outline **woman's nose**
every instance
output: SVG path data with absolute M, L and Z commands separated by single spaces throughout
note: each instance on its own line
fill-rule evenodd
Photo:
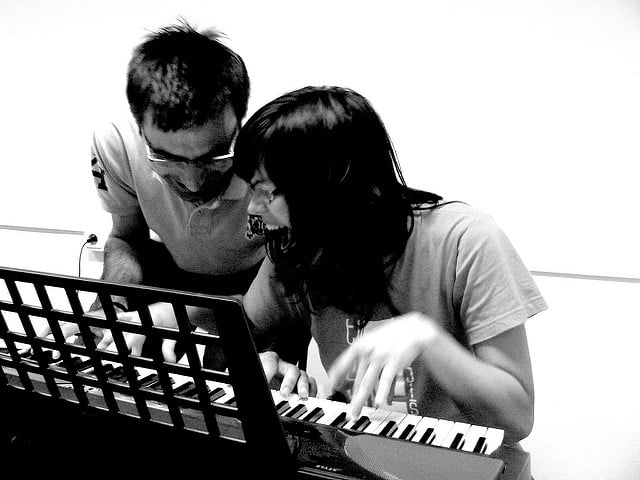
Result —
M 247 210 L 249 214 L 256 215 L 260 215 L 266 211 L 265 203 L 260 198 L 260 196 L 252 193 L 250 201 Z

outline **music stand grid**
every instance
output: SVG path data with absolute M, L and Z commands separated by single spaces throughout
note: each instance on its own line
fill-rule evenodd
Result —
M 240 301 L 234 298 L 112 282 L 0 267 L 0 340 L 4 340 L 5 350 L 0 355 L 0 387 L 15 388 L 75 404 L 82 408 L 92 408 L 149 422 L 165 424 L 172 428 L 188 430 L 245 444 L 249 449 L 270 457 L 280 458 L 281 465 L 291 464 L 292 458 Z M 171 303 L 177 322 L 177 329 L 155 326 L 148 306 L 157 302 Z M 127 297 L 135 306 L 141 323 L 119 320 L 112 300 L 117 296 Z M 211 401 L 207 381 L 230 385 L 233 390 L 235 404 L 222 404 Z M 201 351 L 206 348 L 218 348 L 224 352 L 225 370 L 215 370 L 202 366 Z M 125 333 L 142 334 L 153 347 L 139 356 L 130 354 L 125 339 Z M 177 395 L 172 388 L 171 374 L 187 377 L 195 384 L 196 398 Z M 166 362 L 160 346 L 164 340 L 174 340 L 185 351 L 179 362 Z M 113 337 L 116 350 L 97 349 L 92 327 L 107 329 Z M 188 311 L 189 306 L 209 310 L 207 330 L 196 328 L 191 324 Z M 156 390 L 143 385 L 138 381 L 137 368 L 157 373 L 161 388 Z M 96 296 L 100 299 L 104 316 L 90 313 L 80 298 Z M 109 376 L 106 368 L 108 364 L 121 366 L 127 382 L 115 380 Z M 79 333 L 67 340 L 62 329 L 63 322 L 78 325 Z M 224 427 L 231 421 L 240 427 L 233 436 L 226 436 Z M 16 371 L 19 382 L 10 382 L 4 368 Z M 50 335 L 40 337 L 39 330 L 49 327 Z M 134 402 L 119 402 L 120 395 L 128 397 Z M 79 370 L 76 358 L 87 359 Z M 201 416 L 203 421 L 193 422 L 194 412 Z M 34 382 L 33 377 L 40 377 L 42 382 Z M 87 372 L 86 361 L 93 367 Z

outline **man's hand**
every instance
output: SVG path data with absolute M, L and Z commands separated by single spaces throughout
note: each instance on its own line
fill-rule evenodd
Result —
M 172 305 L 168 303 L 159 302 L 148 306 L 151 317 L 154 325 L 164 327 L 173 328 L 177 328 L 177 323 Z M 146 337 L 143 335 L 130 332 L 124 332 L 125 341 L 131 354 L 138 356 L 142 355 L 142 350 Z M 175 348 L 176 344 L 176 340 L 168 339 L 163 339 L 162 348 L 163 356 L 166 361 L 175 362 L 176 358 Z M 110 331 L 106 330 L 103 335 L 102 340 L 98 343 L 97 348 L 114 350 L 115 348 L 113 337 Z M 139 315 L 135 310 L 130 312 L 123 312 L 118 314 L 118 320 L 138 324 L 142 324 Z
M 59 324 L 63 338 L 67 341 L 72 337 L 80 333 L 80 329 L 78 324 L 74 322 L 59 322 Z M 110 331 L 99 327 L 91 326 L 90 331 L 94 336 L 94 340 L 100 343 L 105 340 L 104 339 L 105 334 L 110 335 Z M 49 338 L 53 339 L 53 334 L 49 325 L 47 324 L 36 332 L 38 337 Z M 89 314 L 98 318 L 105 319 L 106 317 L 102 309 L 91 311 L 87 314 Z M 55 361 L 60 358 L 60 352 L 55 349 L 52 353 L 52 357 Z
M 277 353 L 272 351 L 260 353 L 260 358 L 268 384 L 275 380 L 280 380 L 280 394 L 285 398 L 289 396 L 294 390 L 297 390 L 297 394 L 304 399 L 317 394 L 317 385 L 316 381 L 313 377 L 309 377 L 307 373 L 294 365 L 281 359 Z

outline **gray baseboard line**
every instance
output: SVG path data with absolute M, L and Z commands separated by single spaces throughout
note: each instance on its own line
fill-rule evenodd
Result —
M 563 278 L 583 280 L 590 280 L 629 283 L 640 283 L 640 278 L 584 274 L 580 274 L 561 272 L 539 271 L 533 270 L 531 272 L 533 276 Z M 52 228 L 30 227 L 25 226 L 9 225 L 0 224 L 0 229 L 38 233 L 39 233 L 85 236 L 86 232 L 75 230 L 71 230 Z

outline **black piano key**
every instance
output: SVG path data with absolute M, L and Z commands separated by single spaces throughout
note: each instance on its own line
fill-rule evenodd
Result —
M 216 388 L 210 392 L 210 399 L 213 403 L 214 402 L 225 395 L 226 393 L 224 389 L 220 387 L 218 387 Z
M 128 381 L 126 374 L 123 367 L 119 366 L 109 373 L 108 376 L 110 379 L 118 381 L 122 383 L 127 383 Z
M 309 422 L 314 423 L 325 415 L 325 414 L 324 410 L 320 407 L 316 407 L 310 411 L 307 415 L 300 419 Z
M 289 409 L 292 408 L 287 400 L 281 400 L 276 406 L 276 408 L 278 415 L 281 415 Z
M 60 357 L 58 352 L 58 358 L 54 358 L 54 352 L 50 350 L 46 350 L 42 352 L 43 356 L 44 362 L 48 364 L 52 364 L 60 361 Z
M 178 388 L 174 390 L 175 393 L 184 397 L 193 397 L 197 396 L 197 388 L 194 382 L 186 382 L 188 383 L 182 385 Z
M 290 418 L 297 419 L 302 415 L 304 415 L 307 411 L 307 409 L 305 405 L 301 403 L 299 403 L 299 404 L 283 414 L 283 416 Z
M 149 388 L 156 391 L 161 391 L 162 389 L 162 383 L 158 380 L 154 383 L 151 384 L 147 387 Z M 174 384 L 175 382 L 175 380 L 169 376 L 170 384 Z
M 334 427 L 340 428 L 342 427 L 347 423 L 346 412 L 341 412 L 331 423 L 330 425 Z
M 227 400 L 223 402 L 225 405 L 234 406 L 236 406 L 236 403 L 235 396 L 231 396 L 231 397 L 227 399 Z
M 426 429 L 426 430 L 422 436 L 419 440 L 420 443 L 429 443 L 434 440 L 433 439 L 432 437 L 434 432 L 434 429 L 435 428 L 431 427 Z
M 415 434 L 414 429 L 415 429 L 415 425 L 410 424 L 405 427 L 401 433 L 398 438 L 406 440 L 410 440 L 413 436 Z
M 474 453 L 485 453 L 486 449 L 486 438 L 484 437 L 480 437 L 477 442 L 473 450 Z
M 72 356 L 71 359 L 72 368 L 77 369 L 75 370 L 80 371 L 90 367 L 92 364 L 92 362 L 90 358 L 83 359 L 82 357 L 76 356 Z
M 351 428 L 352 430 L 361 431 L 362 431 L 371 424 L 370 418 L 366 416 L 362 416 L 357 419 Z
M 454 438 L 449 448 L 454 449 L 461 449 L 464 444 L 463 440 L 464 434 L 462 433 L 457 433 Z
M 397 428 L 397 423 L 394 421 L 390 421 L 380 430 L 379 435 L 381 436 L 385 436 L 389 437 L 393 435 L 396 432 Z
M 157 374 L 152 374 L 146 379 L 141 382 L 140 381 L 140 386 L 143 387 L 149 387 L 157 383 L 159 384 L 159 378 Z

